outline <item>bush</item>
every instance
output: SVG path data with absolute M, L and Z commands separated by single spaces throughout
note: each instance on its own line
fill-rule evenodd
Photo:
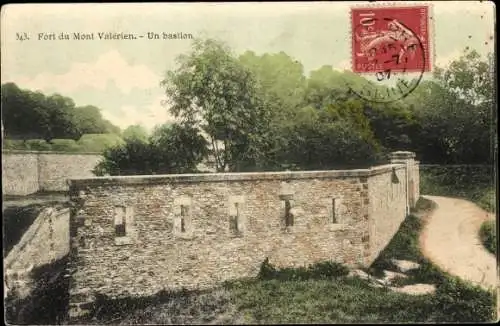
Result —
M 109 148 L 103 152 L 103 159 L 94 170 L 95 175 L 133 175 L 156 174 L 183 173 L 192 173 L 197 172 L 197 165 L 202 162 L 203 158 L 207 156 L 207 143 L 203 136 L 196 129 L 191 127 L 175 124 L 173 125 L 165 125 L 157 127 L 147 142 L 133 137 L 126 140 L 122 145 Z
M 80 145 L 79 147 L 75 140 L 69 139 L 54 139 L 50 141 L 52 145 L 52 150 L 56 151 L 69 152 L 76 152 L 80 151 Z
M 309 265 L 308 267 L 286 268 L 276 269 L 269 261 L 267 257 L 266 260 L 262 263 L 258 277 L 262 280 L 267 280 L 274 279 L 286 281 L 299 280 L 305 280 L 314 279 L 318 280 L 323 279 L 329 279 L 347 276 L 349 272 L 348 268 L 340 263 L 327 261 Z
M 12 150 L 25 150 L 28 148 L 23 140 L 18 140 L 4 139 L 3 142 L 3 149 Z
M 117 146 L 123 145 L 124 143 L 123 139 L 119 136 L 115 134 L 85 134 L 77 141 L 77 145 L 84 151 L 89 152 L 102 152 L 110 148 Z
M 45 141 L 46 140 L 37 139 L 34 139 L 30 140 L 26 140 L 25 145 L 26 143 L 26 149 L 36 151 L 50 151 L 51 149 L 51 144 Z
M 491 221 L 487 221 L 482 224 L 480 230 L 480 238 L 483 244 L 486 248 L 487 250 L 496 255 L 497 251 L 497 246 L 496 227 L 495 222 L 496 221 L 492 220 Z
M 484 165 L 480 166 L 474 165 L 452 166 L 427 166 L 423 165 L 420 170 L 420 181 L 421 193 L 427 195 L 449 196 L 463 198 L 472 201 L 484 209 L 494 213 L 495 210 L 495 198 L 493 165 Z

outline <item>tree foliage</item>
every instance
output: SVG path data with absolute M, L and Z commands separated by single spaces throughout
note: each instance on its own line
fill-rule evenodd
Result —
M 231 171 L 244 170 L 246 166 L 256 166 L 265 159 L 265 152 L 270 114 L 265 102 L 259 95 L 259 86 L 250 70 L 240 63 L 222 42 L 210 40 L 195 40 L 193 47 L 193 51 L 187 55 L 178 56 L 179 67 L 174 71 L 169 71 L 162 83 L 171 104 L 170 110 L 174 116 L 181 118 L 184 125 L 194 128 L 199 128 L 206 134 L 211 146 L 211 152 L 215 159 L 219 171 L 229 170 Z
M 437 67 L 432 78 L 424 81 L 406 98 L 390 103 L 374 103 L 361 100 L 349 91 L 350 87 L 359 88 L 367 82 L 362 76 L 346 71 L 341 72 L 330 66 L 323 66 L 305 75 L 303 66 L 299 61 L 283 52 L 258 54 L 249 51 L 237 56 L 223 43 L 212 39 L 194 40 L 191 52 L 178 56 L 176 69 L 167 72 L 162 82 L 173 115 L 181 120 L 179 124 L 158 126 L 151 135 L 138 125 L 131 126 L 123 132 L 124 139 L 111 139 L 110 134 L 120 131 L 102 118 L 99 108 L 91 106 L 76 107 L 72 100 L 57 94 L 47 96 L 41 93 L 22 90 L 12 83 L 2 85 L 3 120 L 7 136 L 20 135 L 22 139 L 38 139 L 22 145 L 43 149 L 48 145 L 39 139 L 52 141 L 49 147 L 74 150 L 72 141 L 53 140 L 57 138 L 79 139 L 75 144 L 90 151 L 108 149 L 100 169 L 111 174 L 176 173 L 193 172 L 200 161 L 214 159 L 218 171 L 276 170 L 286 167 L 298 169 L 325 169 L 376 164 L 388 152 L 398 150 L 414 150 L 423 163 L 483 164 L 492 162 L 496 118 L 494 92 L 493 57 L 482 58 L 477 52 L 469 50 L 445 67 Z M 18 148 L 20 144 L 10 140 L 4 143 L 8 148 Z M 108 134 L 80 137 L 83 133 Z
M 1 87 L 2 120 L 4 127 L 4 131 L 7 138 L 26 139 L 34 139 L 39 138 L 49 141 L 54 138 L 78 140 L 83 134 L 102 133 L 119 133 L 119 128 L 113 125 L 102 117 L 100 109 L 94 106 L 89 106 L 77 107 L 72 99 L 59 94 L 45 95 L 37 90 L 36 92 L 20 89 L 15 83 L 4 83 Z
M 148 133 L 146 129 L 141 125 L 135 124 L 137 125 L 132 125 L 126 128 L 122 133 L 123 140 L 124 139 L 136 139 L 144 141 L 146 141 L 148 137 Z
M 125 143 L 105 150 L 103 160 L 99 163 L 94 172 L 98 175 L 129 175 L 183 173 L 197 172 L 197 166 L 207 154 L 207 142 L 194 128 L 177 124 L 171 125 L 166 125 L 157 126 L 150 137 L 145 140 L 134 137 L 125 138 Z
M 420 85 L 416 91 L 407 101 L 412 108 L 415 118 L 418 122 L 418 133 L 415 137 L 416 143 L 416 151 L 420 153 L 426 162 L 439 163 L 490 163 L 493 159 L 493 136 L 496 132 L 495 116 L 494 109 L 493 69 L 491 56 L 483 60 L 476 51 L 466 50 L 460 58 L 450 63 L 449 67 L 436 69 L 433 80 Z

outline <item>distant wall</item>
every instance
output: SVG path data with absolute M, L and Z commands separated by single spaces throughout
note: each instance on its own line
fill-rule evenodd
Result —
M 40 176 L 39 183 L 39 187 L 41 191 L 56 191 L 67 190 L 68 188 L 67 180 L 73 178 L 93 177 L 95 175 L 91 172 L 103 157 L 97 154 L 81 154 L 77 153 L 73 154 L 64 153 L 52 154 L 44 153 L 46 154 L 40 154 L 38 163 Z
M 68 190 L 67 179 L 94 176 L 91 171 L 95 167 L 102 157 L 99 153 L 76 153 L 21 151 L 2 151 L 2 187 L 3 195 L 28 195 L 40 191 L 63 191 Z
M 2 190 L 4 195 L 25 195 L 39 191 L 38 155 L 36 152 L 28 152 L 20 154 L 12 153 L 3 151 L 2 154 Z

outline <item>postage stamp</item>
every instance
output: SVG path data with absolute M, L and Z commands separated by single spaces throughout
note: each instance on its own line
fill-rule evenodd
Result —
M 352 51 L 351 55 L 352 71 L 365 77 L 367 82 L 362 85 L 350 86 L 351 92 L 365 101 L 379 103 L 385 103 L 397 101 L 407 96 L 416 89 L 423 77 L 424 73 L 432 71 L 430 20 L 430 11 L 431 7 L 427 5 L 399 6 L 383 5 L 356 7 L 351 8 L 351 25 Z
M 352 68 L 355 73 L 390 72 L 427 72 L 431 70 L 429 28 L 429 6 L 420 6 L 400 7 L 388 6 L 381 7 L 352 8 L 351 14 L 352 34 Z

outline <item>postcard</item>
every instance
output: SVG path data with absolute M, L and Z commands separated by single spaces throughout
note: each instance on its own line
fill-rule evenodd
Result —
M 2 176 L 5 323 L 10 324 L 216 324 L 493 322 L 498 320 L 497 218 L 497 132 L 495 3 L 488 1 L 315 1 L 310 2 L 6 4 L 1 11 L 1 68 Z

